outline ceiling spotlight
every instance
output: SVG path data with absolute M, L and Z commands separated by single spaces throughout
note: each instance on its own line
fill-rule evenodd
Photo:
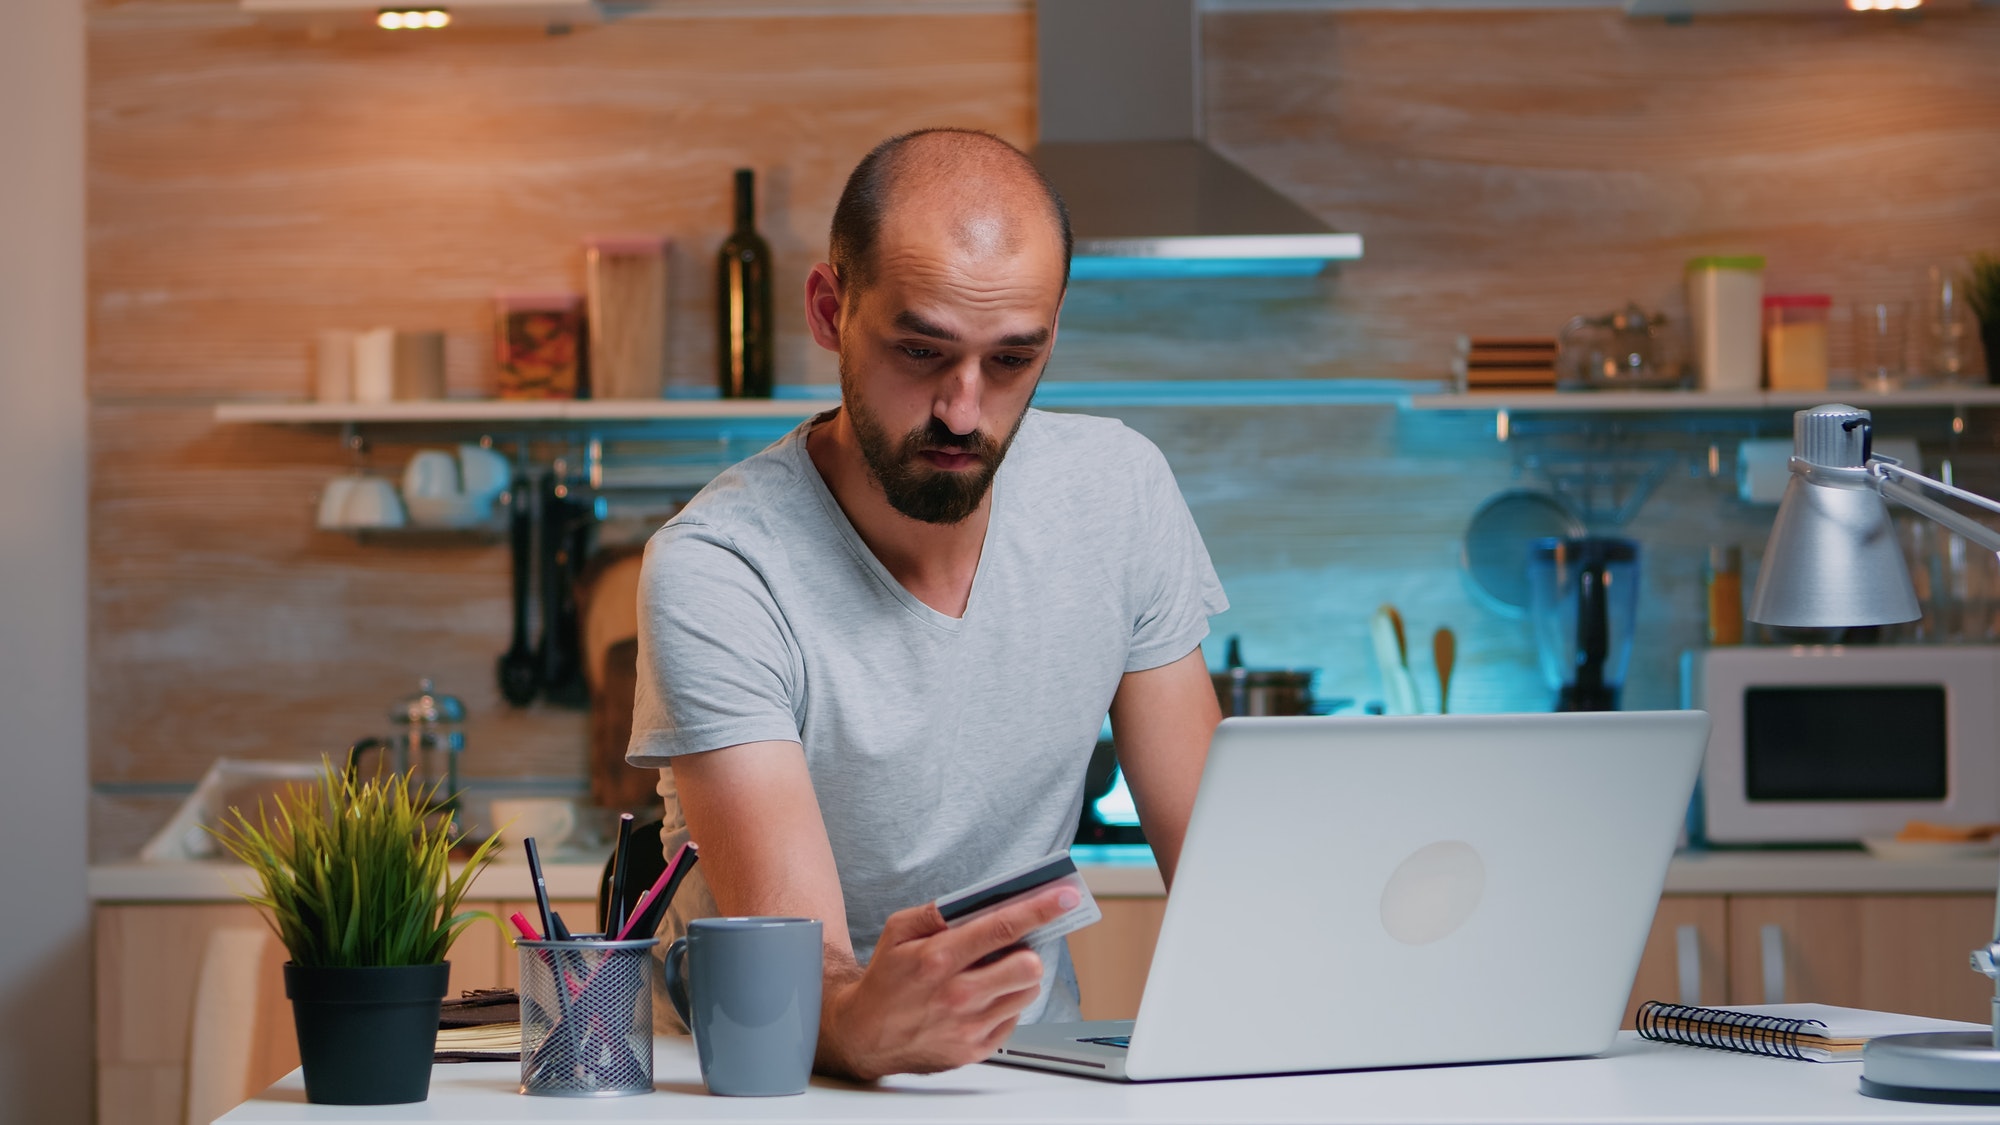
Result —
M 1847 0 L 1847 5 L 1851 10 L 1859 12 L 1870 11 L 1875 8 L 1875 4 L 1874 0 Z
M 380 9 L 376 21 L 378 26 L 386 30 L 437 28 L 448 26 L 451 18 L 448 11 L 443 9 Z M 1893 4 L 1894 0 L 1883 0 Z

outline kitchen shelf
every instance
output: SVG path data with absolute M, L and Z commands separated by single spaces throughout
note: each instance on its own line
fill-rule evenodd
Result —
M 2000 385 L 1913 388 L 1887 393 L 1844 389 L 1804 392 L 1713 393 L 1693 391 L 1656 391 L 1484 394 L 1443 393 L 1443 383 L 1394 380 L 1320 379 L 1220 379 L 1212 380 L 1052 381 L 1042 384 L 1034 405 L 1052 409 L 1204 406 L 1394 405 L 1418 412 L 1506 412 L 1523 414 L 1712 413 L 1797 410 L 1835 401 L 1871 409 L 2000 407 Z M 796 384 L 780 387 L 776 398 L 726 400 L 715 397 L 676 397 L 653 400 L 449 400 L 376 403 L 242 402 L 217 404 L 214 419 L 223 424 L 354 425 L 479 425 L 498 427 L 589 429 L 593 426 L 661 422 L 797 421 L 838 402 L 837 386 Z
M 1410 395 L 1405 406 L 1415 411 L 1507 411 L 1515 413 L 1620 413 L 1733 412 L 1806 409 L 1823 404 L 1838 402 L 1869 409 L 1924 408 L 1956 408 L 2000 405 L 2000 386 L 1968 386 L 1911 388 L 1892 392 L 1873 392 L 1848 387 L 1798 392 L 1607 391 L 1593 392 L 1546 392 Z
M 586 428 L 594 424 L 662 422 L 723 422 L 747 420 L 799 420 L 838 402 L 838 388 L 830 384 L 780 386 L 775 398 L 726 400 L 716 397 L 675 397 L 653 400 L 439 400 L 366 404 L 309 402 L 223 403 L 214 408 L 217 423 L 318 425 L 477 424 L 497 426 Z M 1400 405 L 1414 393 L 1440 391 L 1444 384 L 1393 380 L 1314 379 L 1222 379 L 1218 380 L 1048 381 L 1037 390 L 1035 406 L 1055 409 L 1166 406 Z

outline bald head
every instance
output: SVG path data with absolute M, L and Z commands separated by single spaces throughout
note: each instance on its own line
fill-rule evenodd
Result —
M 1067 281 L 1072 240 L 1067 212 L 1060 196 L 1022 152 L 990 133 L 957 129 L 925 129 L 891 138 L 872 150 L 851 173 L 833 216 L 829 259 L 844 285 L 858 291 L 874 283 L 878 249 L 886 235 L 941 242 L 970 257 L 1013 256 L 1029 239 L 1050 238 L 1060 242 L 1063 286 Z

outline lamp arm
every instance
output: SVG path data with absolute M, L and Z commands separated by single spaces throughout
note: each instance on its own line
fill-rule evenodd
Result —
M 1873 458 L 1868 465 L 1869 472 L 1877 478 L 1883 495 L 1990 551 L 2000 552 L 2000 532 L 1948 507 L 1924 494 L 1925 487 L 2000 514 L 2000 504 L 1987 498 L 1916 473 L 1890 461 Z

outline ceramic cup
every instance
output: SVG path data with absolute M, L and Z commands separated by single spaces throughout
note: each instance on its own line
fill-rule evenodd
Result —
M 474 443 L 465 443 L 458 446 L 458 454 L 463 491 L 488 507 L 501 494 L 507 490 L 511 480 L 511 465 L 505 456 L 497 451 Z
M 406 514 L 396 487 L 388 479 L 362 474 L 350 478 L 353 482 L 342 508 L 341 526 L 349 528 L 392 528 L 405 526 Z
M 730 1096 L 781 1096 L 805 1091 L 816 1049 L 822 986 L 822 925 L 817 919 L 749 917 L 693 919 L 685 936 L 675 941 L 665 957 L 665 992 L 694 1038 L 703 1079 L 711 1094 Z
M 412 456 L 402 477 L 402 492 L 405 497 L 448 498 L 461 494 L 459 464 L 450 452 L 439 450 L 421 450 Z
M 323 490 L 319 503 L 316 520 L 317 526 L 324 530 L 339 530 L 346 527 L 346 508 L 356 482 L 362 478 L 352 475 L 342 475 L 330 479 Z
M 489 820 L 506 844 L 518 846 L 523 839 L 534 838 L 540 851 L 545 852 L 555 849 L 568 840 L 576 825 L 576 812 L 572 801 L 560 798 L 517 798 L 492 800 Z

